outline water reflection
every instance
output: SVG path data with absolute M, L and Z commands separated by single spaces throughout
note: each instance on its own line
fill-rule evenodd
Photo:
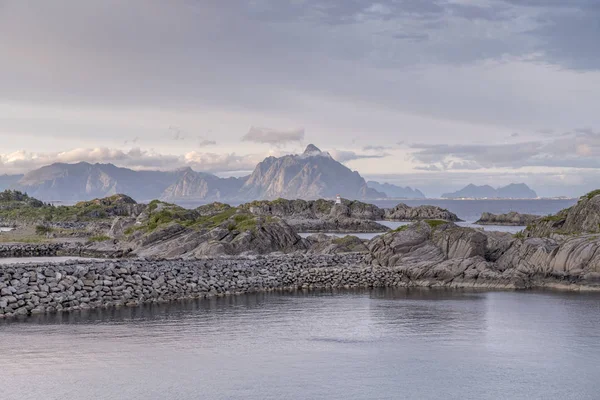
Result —
M 164 398 L 195 399 L 199 397 L 213 399 L 295 399 L 320 398 L 337 399 L 360 398 L 394 399 L 401 398 L 430 399 L 529 399 L 534 398 L 595 399 L 600 385 L 600 339 L 600 295 L 573 294 L 381 289 L 347 291 L 268 293 L 83 312 L 73 312 L 0 323 L 0 352 L 3 356 L 2 399 L 59 399 L 104 398 L 153 399 Z

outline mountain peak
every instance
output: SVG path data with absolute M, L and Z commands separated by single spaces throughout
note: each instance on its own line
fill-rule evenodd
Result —
M 309 144 L 306 148 L 303 154 L 304 155 L 311 155 L 317 153 L 321 153 L 321 150 L 313 144 Z

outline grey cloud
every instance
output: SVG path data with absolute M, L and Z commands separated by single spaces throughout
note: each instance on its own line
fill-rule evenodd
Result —
M 333 157 L 333 158 L 342 163 L 363 159 L 378 159 L 387 157 L 391 154 L 386 153 L 372 154 L 367 154 L 357 153 L 353 151 L 335 150 L 330 153 Z
M 278 146 L 293 142 L 299 142 L 304 140 L 305 130 L 302 128 L 291 130 L 279 130 L 267 128 L 255 127 L 251 127 L 249 131 L 242 138 L 243 141 L 247 141 Z
M 390 146 L 372 145 L 367 145 L 362 148 L 363 151 L 380 151 L 390 150 L 394 148 Z
M 443 171 L 441 170 L 443 169 L 436 165 L 427 165 L 423 166 L 417 166 L 414 168 L 415 170 L 430 171 Z
M 217 144 L 217 142 L 213 140 L 203 139 L 204 138 L 199 138 L 199 144 L 198 142 L 199 147 L 203 147 L 215 145 Z
M 600 168 L 600 132 L 596 132 L 590 129 L 579 130 L 566 136 L 560 136 L 548 141 L 535 141 L 505 144 L 475 145 L 444 145 L 415 144 L 410 147 L 414 150 L 412 154 L 413 159 L 420 163 L 428 165 L 436 165 L 445 170 L 472 170 L 490 168 L 517 168 L 534 166 L 539 167 L 588 168 Z

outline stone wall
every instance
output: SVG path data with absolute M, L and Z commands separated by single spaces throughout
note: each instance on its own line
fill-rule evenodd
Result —
M 44 257 L 55 256 L 59 254 L 63 248 L 63 244 L 31 244 L 16 243 L 12 244 L 0 244 L 0 258 L 25 257 Z
M 151 302 L 161 302 L 179 299 L 200 298 L 218 295 L 237 294 L 280 289 L 352 287 L 365 286 L 385 286 L 386 283 L 371 275 L 372 268 L 362 265 L 362 256 L 354 254 L 340 255 L 296 255 L 243 258 L 224 258 L 189 261 L 190 260 L 148 261 L 134 260 L 69 262 L 56 264 L 0 265 L 0 317 L 7 317 L 54 312 L 126 305 L 131 306 Z

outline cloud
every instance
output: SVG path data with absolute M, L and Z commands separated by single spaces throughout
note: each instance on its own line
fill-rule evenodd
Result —
M 263 157 L 259 155 L 240 155 L 233 153 L 218 154 L 193 151 L 180 155 L 161 154 L 153 151 L 136 148 L 126 151 L 108 148 L 78 148 L 67 151 L 54 153 L 38 153 L 21 151 L 5 154 L 0 154 L 0 169 L 5 173 L 13 174 L 24 173 L 54 163 L 75 163 L 79 162 L 100 163 L 112 163 L 118 166 L 141 170 L 171 170 L 185 166 L 189 166 L 197 170 L 205 172 L 212 172 L 251 171 Z
M 267 128 L 253 127 L 242 137 L 242 141 L 247 141 L 272 145 L 279 146 L 292 142 L 299 142 L 304 140 L 305 130 L 302 128 L 291 130 L 279 130 Z
M 364 151 L 380 151 L 390 150 L 394 148 L 390 146 L 383 146 L 371 145 L 367 145 L 369 146 L 365 146 L 361 149 Z
M 391 154 L 386 153 L 372 154 L 367 154 L 357 153 L 353 151 L 334 150 L 330 152 L 330 153 L 334 159 L 342 163 L 363 159 L 378 159 L 387 157 Z
M 186 139 L 182 132 L 180 128 L 173 126 L 169 126 L 168 130 L 169 130 L 171 137 L 174 141 L 182 141 Z
M 217 142 L 213 140 L 203 139 L 204 138 L 199 138 L 199 144 L 198 142 L 199 147 L 203 147 L 215 145 L 217 144 Z

